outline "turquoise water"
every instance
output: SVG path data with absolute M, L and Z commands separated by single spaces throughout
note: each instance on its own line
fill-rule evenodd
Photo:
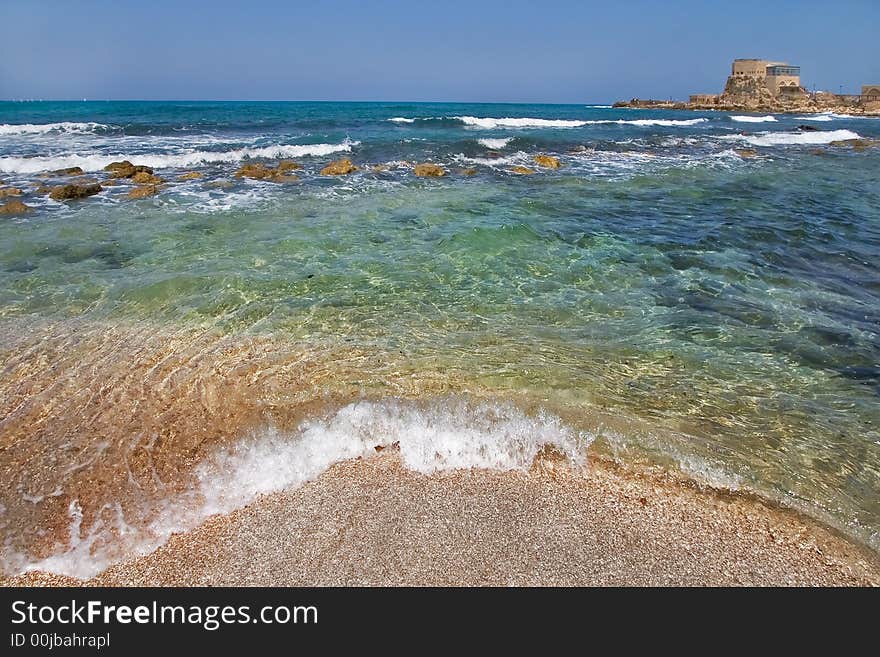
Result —
M 0 180 L 23 189 L 30 214 L 0 218 L 0 320 L 7 326 L 6 353 L 41 353 L 27 332 L 33 326 L 154 326 L 158 330 L 206 326 L 225 335 L 344 347 L 381 355 L 331 377 L 375 396 L 393 396 L 387 358 L 406 375 L 443 377 L 449 393 L 532 400 L 578 426 L 615 425 L 600 442 L 612 453 L 640 452 L 718 484 L 738 486 L 790 501 L 876 545 L 880 511 L 880 148 L 857 149 L 831 141 L 880 137 L 880 120 L 830 115 L 765 117 L 757 122 L 721 112 L 646 111 L 592 106 L 308 103 L 87 103 L 0 103 Z M 122 159 L 151 166 L 169 182 L 156 197 L 132 201 L 121 184 L 79 202 L 61 203 L 35 192 L 44 171 L 77 165 L 101 181 L 105 164 Z M 301 163 L 298 182 L 285 184 L 236 178 L 233 173 L 248 158 L 273 163 L 282 157 Z M 5 510 L 34 482 L 25 464 L 3 496 Z M 348 156 L 361 170 L 343 178 L 319 175 L 326 162 Z M 416 178 L 406 162 L 438 162 L 449 174 L 441 179 Z M 538 168 L 532 157 L 542 152 L 560 158 L 560 169 Z M 202 179 L 175 182 L 186 171 L 199 171 Z M 514 165 L 535 169 L 531 176 L 512 173 Z M 137 352 L 117 352 L 119 363 Z

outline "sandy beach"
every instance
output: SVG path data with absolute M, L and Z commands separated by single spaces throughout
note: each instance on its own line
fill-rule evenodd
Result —
M 174 537 L 154 553 L 112 567 L 87 582 L 36 572 L 4 580 L 3 585 L 195 586 L 216 585 L 494 585 L 715 585 L 880 586 L 880 562 L 875 555 L 794 512 L 769 506 L 749 496 L 701 488 L 668 474 L 628 471 L 615 464 L 594 459 L 587 468 L 575 471 L 558 458 L 539 458 L 529 473 L 462 470 L 425 476 L 405 469 L 393 449 L 373 458 L 342 462 L 299 489 L 268 495 L 229 515 L 213 517 L 194 530 Z

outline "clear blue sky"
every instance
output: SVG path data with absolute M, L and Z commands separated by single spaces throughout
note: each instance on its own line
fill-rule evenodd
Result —
M 880 0 L 739 0 L 735 2 L 616 0 L 593 2 L 582 0 L 376 0 L 214 2 L 98 0 L 0 0 L 0 98 L 387 100 L 567 102 L 599 102 L 633 97 L 684 98 L 691 92 L 720 92 L 733 57 L 760 57 L 783 60 L 802 66 L 802 84 L 823 89 L 855 92 L 862 83 L 880 83 Z

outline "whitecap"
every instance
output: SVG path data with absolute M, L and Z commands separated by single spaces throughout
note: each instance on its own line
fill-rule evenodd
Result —
M 44 134 L 54 132 L 79 133 L 92 133 L 99 130 L 107 129 L 111 127 L 103 124 L 92 122 L 58 122 L 60 123 L 38 124 L 0 124 L 0 136 L 38 134 Z
M 501 118 L 464 116 L 451 117 L 456 119 L 469 126 L 487 129 L 492 129 L 500 127 L 511 128 L 569 128 L 580 127 L 586 124 L 587 121 L 554 119 L 528 118 L 517 118 L 505 117 Z
M 795 145 L 809 145 L 826 144 L 831 142 L 852 139 L 859 139 L 861 135 L 849 130 L 832 130 L 834 131 L 798 132 L 768 132 L 757 135 L 737 135 L 720 137 L 724 139 L 730 139 L 741 140 L 753 145 L 760 146 Z
M 33 173 L 77 166 L 86 171 L 99 171 L 112 162 L 123 160 L 129 160 L 139 165 L 145 165 L 156 169 L 169 168 L 182 168 L 212 163 L 233 162 L 248 158 L 291 158 L 313 156 L 317 157 L 339 152 L 349 152 L 361 142 L 347 140 L 339 144 L 276 145 L 259 148 L 244 148 L 227 151 L 193 151 L 167 154 L 149 153 L 140 154 L 122 153 L 103 155 L 95 154 L 91 155 L 71 154 L 52 156 L 24 157 L 0 157 L 0 171 L 6 172 Z
M 400 123 L 408 123 L 406 124 L 414 123 L 416 119 L 412 118 L 400 117 L 394 117 L 392 118 L 386 119 L 391 122 Z
M 478 140 L 479 144 L 487 148 L 495 150 L 503 149 L 512 141 L 513 137 L 508 137 L 506 138 L 483 138 Z
M 734 121 L 739 122 L 754 123 L 771 122 L 775 122 L 778 120 L 773 116 L 769 115 L 761 116 L 750 116 L 736 115 L 729 118 Z

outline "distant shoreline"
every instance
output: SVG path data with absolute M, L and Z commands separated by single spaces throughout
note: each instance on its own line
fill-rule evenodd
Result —
M 618 101 L 612 104 L 613 108 L 685 110 L 698 111 L 716 111 L 785 114 L 823 114 L 831 112 L 839 112 L 851 115 L 871 117 L 880 117 L 880 103 L 872 103 L 867 106 L 855 104 L 822 104 L 798 106 L 728 104 L 722 105 L 715 105 L 699 104 L 681 101 L 667 101 L 634 98 L 628 101 Z

